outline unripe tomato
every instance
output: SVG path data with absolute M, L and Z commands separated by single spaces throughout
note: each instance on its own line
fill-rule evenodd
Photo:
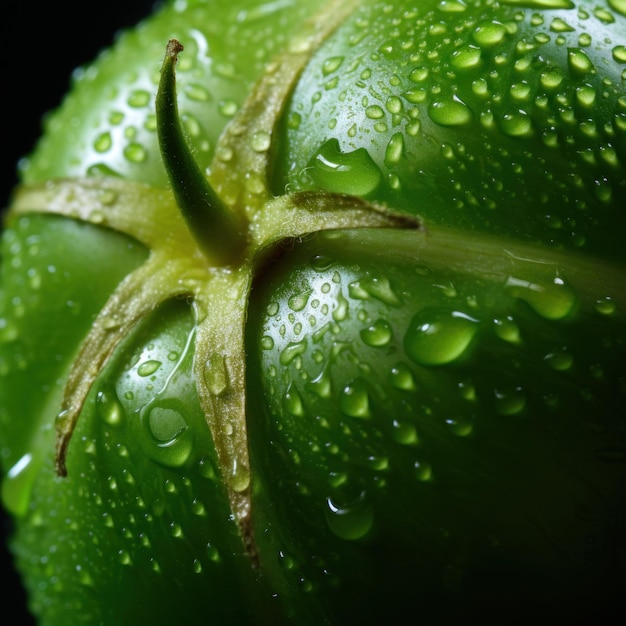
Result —
M 3 504 L 16 523 L 10 545 L 29 596 L 29 608 L 41 624 L 230 623 L 371 624 L 409 618 L 429 624 L 475 619 L 494 623 L 549 619 L 583 624 L 614 614 L 625 596 L 626 466 L 626 253 L 626 7 L 622 0 L 469 0 L 282 2 L 191 0 L 165 3 L 80 73 L 24 166 L 3 230 L 0 305 L 0 434 Z

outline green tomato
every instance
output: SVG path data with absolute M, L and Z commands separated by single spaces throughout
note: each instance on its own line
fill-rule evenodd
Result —
M 428 623 L 603 619 L 621 606 L 626 588 L 626 422 L 626 254 L 626 7 L 622 1 L 550 0 L 380 2 L 278 2 L 192 0 L 166 3 L 81 73 L 26 164 L 2 233 L 0 312 L 0 437 L 3 505 L 16 521 L 11 547 L 29 595 L 29 608 L 41 624 L 228 623 L 379 623 L 412 615 Z

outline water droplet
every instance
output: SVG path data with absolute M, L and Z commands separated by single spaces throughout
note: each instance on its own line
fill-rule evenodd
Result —
M 385 153 L 384 162 L 387 167 L 391 167 L 399 162 L 404 152 L 404 135 L 401 133 L 395 133 L 388 142 Z
M 372 527 L 374 522 L 374 514 L 373 509 L 368 500 L 364 491 L 357 499 L 344 505 L 338 504 L 331 498 L 327 498 L 326 518 L 329 527 L 333 533 L 342 539 L 349 540 L 357 540 L 365 537 Z
M 124 147 L 123 154 L 128 160 L 133 163 L 140 163 L 145 161 L 147 154 L 145 148 L 141 144 L 135 143 L 131 143 Z
M 451 56 L 451 65 L 457 69 L 469 69 L 479 67 L 481 60 L 481 49 L 478 47 L 470 44 L 454 51 Z
M 370 406 L 369 395 L 366 382 L 362 379 L 358 378 L 346 386 L 342 391 L 340 395 L 340 408 L 343 413 L 348 416 L 358 418 L 366 418 L 370 417 Z
M 613 48 L 612 53 L 613 58 L 616 62 L 621 63 L 626 63 L 626 45 L 618 45 Z
M 555 320 L 564 318 L 573 310 L 576 302 L 575 294 L 567 284 L 560 278 L 555 278 L 552 283 L 541 284 L 510 277 L 506 283 L 506 288 L 513 296 L 526 302 L 540 315 L 546 319 Z
M 532 121 L 530 117 L 524 110 L 520 110 L 503 115 L 500 121 L 500 125 L 503 132 L 509 136 L 518 137 L 530 137 L 533 133 Z
M 203 86 L 199 84 L 195 84 L 191 83 L 186 85 L 185 86 L 184 92 L 187 97 L 192 100 L 200 102 L 206 102 L 210 100 L 211 96 L 208 90 Z
M 447 427 L 455 436 L 464 437 L 469 435 L 472 433 L 474 425 L 474 420 L 471 416 L 465 415 L 448 418 L 445 421 Z
M 155 400 L 144 407 L 140 414 L 141 423 L 147 438 L 141 440 L 142 447 L 150 458 L 168 467 L 179 467 L 185 464 L 189 458 L 193 449 L 193 436 L 176 400 Z
M 96 400 L 96 413 L 104 422 L 112 426 L 117 426 L 122 422 L 123 414 L 123 408 L 115 392 L 116 391 L 102 390 L 97 393 Z
M 393 334 L 390 324 L 385 320 L 379 319 L 367 328 L 360 331 L 360 335 L 364 343 L 373 347 L 380 347 L 388 345 L 392 338 Z
M 428 108 L 428 114 L 432 121 L 442 126 L 456 126 L 468 124 L 473 120 L 473 114 L 471 110 L 458 96 L 454 95 L 451 99 L 434 101 Z
M 218 108 L 219 113 L 225 117 L 229 118 L 233 117 L 236 113 L 239 107 L 236 101 L 229 99 L 227 99 L 220 102 Z
M 626 0 L 608 0 L 608 5 L 613 9 L 622 15 L 626 17 Z
M 157 360 L 148 360 L 139 365 L 137 369 L 137 374 L 142 377 L 146 377 L 153 374 L 161 367 L 162 363 Z
M 578 48 L 570 48 L 568 51 L 568 65 L 571 72 L 575 75 L 584 75 L 595 69 L 591 61 L 585 52 Z
M 106 152 L 111 148 L 112 144 L 112 138 L 110 132 L 106 131 L 98 135 L 94 141 L 94 148 L 97 152 L 102 153 Z
M 289 414 L 297 417 L 301 417 L 305 415 L 305 410 L 301 395 L 293 383 L 290 384 L 286 391 L 284 397 L 285 407 Z
M 564 371 L 569 369 L 573 363 L 573 357 L 566 347 L 562 347 L 545 355 L 544 360 L 550 367 L 558 371 Z
M 150 102 L 151 97 L 149 92 L 145 90 L 133 90 L 129 95 L 127 102 L 129 106 L 135 108 L 139 108 L 147 106 Z
M 611 315 L 615 313 L 617 309 L 614 300 L 610 296 L 606 296 L 597 300 L 595 304 L 595 308 L 597 312 L 603 315 Z
M 523 391 L 520 387 L 518 387 L 507 389 L 494 389 L 495 403 L 495 410 L 499 415 L 508 416 L 519 414 L 524 408 L 526 404 L 526 397 Z
M 342 64 L 344 60 L 344 56 L 335 56 L 327 59 L 323 62 L 322 67 L 322 72 L 325 77 L 336 71 Z
M 307 390 L 322 398 L 330 398 L 332 391 L 332 378 L 330 374 L 330 365 L 328 362 L 322 370 L 320 374 L 306 385 Z
M 225 356 L 214 352 L 207 361 L 204 371 L 204 379 L 210 393 L 216 396 L 222 395 L 229 389 L 229 380 Z
M 417 480 L 421 482 L 427 482 L 432 480 L 433 476 L 432 466 L 427 461 L 419 460 L 414 462 L 414 474 Z
M 1 492 L 3 505 L 7 511 L 16 516 L 22 516 L 27 513 L 33 486 L 36 476 L 36 468 L 31 454 L 27 453 L 22 456 L 9 470 L 3 480 Z
M 405 391 L 414 391 L 416 388 L 414 377 L 408 366 L 403 363 L 400 363 L 393 367 L 392 368 L 389 377 L 390 383 L 394 388 Z
M 478 329 L 478 321 L 461 312 L 442 309 L 427 309 L 414 316 L 405 337 L 404 344 L 406 352 L 415 363 L 426 365 L 440 365 L 452 362 L 461 356 L 468 348 Z
M 473 32 L 473 38 L 475 42 L 482 46 L 494 46 L 502 42 L 507 34 L 507 30 L 505 25 L 497 21 L 486 21 L 480 23 Z
M 377 299 L 390 306 L 397 306 L 401 305 L 401 301 L 394 291 L 389 280 L 386 278 L 369 277 L 350 283 L 348 287 L 348 291 L 351 298 L 356 299 L 366 300 L 372 297 Z
M 280 362 L 283 366 L 287 366 L 291 364 L 297 357 L 305 353 L 307 346 L 307 340 L 296 342 L 290 342 L 282 351 L 279 358 Z
M 517 344 L 521 343 L 520 330 L 518 326 L 510 316 L 505 318 L 498 318 L 494 319 L 494 326 L 496 335 L 501 339 L 513 344 Z
M 405 421 L 394 420 L 393 425 L 392 438 L 398 443 L 404 445 L 416 445 L 419 441 L 416 427 L 412 423 Z
M 360 148 L 354 151 L 342 153 L 337 139 L 331 139 L 322 145 L 318 152 L 312 157 L 305 171 L 316 187 L 332 192 L 361 196 L 369 194 L 376 189 L 382 180 L 382 173 L 364 148 Z
M 266 152 L 270 148 L 271 144 L 271 136 L 268 132 L 264 131 L 257 131 L 252 135 L 251 142 L 251 146 L 254 151 L 259 153 Z

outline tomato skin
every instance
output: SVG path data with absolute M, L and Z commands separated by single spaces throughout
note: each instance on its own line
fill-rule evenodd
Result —
M 407 611 L 429 622 L 455 623 L 471 614 L 490 621 L 536 619 L 538 614 L 571 621 L 610 616 L 623 598 L 626 475 L 624 418 L 626 335 L 622 204 L 626 198 L 623 65 L 618 44 L 626 19 L 614 0 L 610 19 L 587 3 L 552 10 L 509 3 L 426 2 L 419 6 L 362 2 L 313 53 L 279 119 L 270 149 L 273 193 L 319 191 L 353 194 L 424 219 L 424 232 L 352 231 L 310 235 L 278 245 L 257 269 L 246 313 L 246 420 L 252 469 L 251 496 L 254 552 L 244 545 L 227 492 L 227 477 L 197 392 L 195 341 L 201 321 L 197 303 L 181 294 L 157 305 L 128 335 L 96 378 L 72 437 L 65 479 L 54 476 L 54 422 L 71 362 L 106 300 L 152 253 L 134 238 L 109 230 L 105 213 L 85 222 L 70 216 L 9 213 L 3 241 L 0 305 L 0 441 L 3 457 L 3 503 L 17 521 L 12 547 L 29 593 L 30 608 L 42 623 L 130 624 L 139 622 L 372 623 L 403 618 Z M 204 169 L 228 157 L 219 138 L 268 62 L 292 41 L 319 2 L 189 2 L 168 4 L 83 72 L 21 173 L 26 187 L 57 179 L 106 176 L 166 189 L 169 185 L 156 138 L 153 99 L 164 41 L 175 35 L 186 43 L 177 67 L 182 120 L 198 162 Z M 438 124 L 432 111 L 441 92 L 478 113 L 465 124 Z M 478 66 L 460 64 L 475 55 L 477 30 L 488 22 L 503 46 L 484 45 Z M 511 111 L 528 111 L 537 133 L 524 138 L 508 132 Z M 597 71 L 576 74 L 568 58 L 582 48 Z M 560 88 L 547 88 L 550 70 L 561 76 Z M 593 48 L 579 43 L 592 23 Z M 250 177 L 242 169 L 240 185 L 254 193 Z M 420 51 L 408 53 L 411 36 Z

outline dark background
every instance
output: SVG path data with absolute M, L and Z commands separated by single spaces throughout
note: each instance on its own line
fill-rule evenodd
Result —
M 11 0 L 3 6 L 0 22 L 1 42 L 3 52 L 0 67 L 0 209 L 3 215 L 13 188 L 17 181 L 17 162 L 32 150 L 41 131 L 41 120 L 46 112 L 58 106 L 69 87 L 71 74 L 76 67 L 89 63 L 101 49 L 112 44 L 116 32 L 131 27 L 150 12 L 156 4 L 154 0 L 108 0 L 104 3 L 87 3 Z M 34 622 L 25 609 L 25 596 L 15 572 L 7 546 L 7 538 L 11 531 L 11 521 L 0 508 L 0 620 L 4 626 L 31 626 Z

